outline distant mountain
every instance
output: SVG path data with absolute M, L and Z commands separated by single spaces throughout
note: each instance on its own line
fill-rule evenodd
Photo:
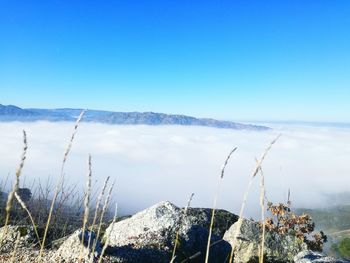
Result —
M 117 112 L 94 110 L 88 110 L 84 116 L 83 121 L 88 122 L 94 122 L 110 124 L 127 124 L 134 125 L 138 124 L 153 125 L 175 125 L 198 126 L 243 130 L 241 129 L 249 130 L 267 130 L 271 128 L 263 126 L 244 124 L 227 121 L 223 121 L 207 118 L 198 118 L 182 115 L 174 115 L 150 112 Z M 71 109 L 67 108 L 57 109 L 23 109 L 16 106 L 10 105 L 5 106 L 0 104 L 0 121 L 37 121 L 41 120 L 52 121 L 75 121 L 82 110 L 80 109 Z
M 295 210 L 299 214 L 303 214 L 303 213 L 311 215 L 311 216 L 316 224 L 316 227 L 325 231 L 329 234 L 334 232 L 335 233 L 339 231 L 350 230 L 350 205 L 339 205 L 337 206 L 325 207 L 323 208 L 305 209 L 300 208 Z

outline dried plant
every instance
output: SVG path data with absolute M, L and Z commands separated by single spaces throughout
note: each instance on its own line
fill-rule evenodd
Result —
M 96 247 L 98 238 L 99 238 L 102 227 L 103 219 L 108 207 L 110 200 L 113 188 L 114 188 L 114 182 L 109 189 L 108 194 L 106 197 L 104 205 L 102 209 L 101 216 L 100 214 L 100 219 L 95 241 L 93 245 L 92 255 L 94 254 Z
M 85 231 L 89 216 L 89 206 L 90 202 L 91 186 L 92 169 L 91 166 L 91 155 L 89 155 L 88 160 L 88 168 L 87 187 L 85 195 L 84 204 L 85 209 L 84 210 L 83 227 L 82 244 L 84 244 L 84 241 Z
M 27 138 L 26 133 L 23 129 L 23 143 L 24 145 L 20 163 L 18 168 L 17 169 L 15 179 L 15 181 L 11 192 L 9 193 L 7 202 L 6 207 L 6 211 L 5 228 L 8 224 L 10 215 L 10 211 L 13 203 L 14 197 L 15 192 L 18 190 L 19 186 L 19 181 L 26 157 L 28 145 L 27 142 Z
M 176 235 L 174 245 L 172 256 L 172 258 L 170 262 L 171 263 L 175 260 L 176 255 L 176 251 L 179 240 L 179 233 L 183 223 L 187 215 L 188 208 L 189 208 L 194 195 L 194 193 L 192 193 L 183 212 L 181 217 L 180 220 L 178 228 L 176 232 Z
M 5 226 L 5 232 L 2 238 L 2 241 L 6 239 L 8 229 L 7 228 L 9 222 L 10 216 L 10 212 L 12 207 L 15 194 L 17 191 L 19 187 L 19 179 L 21 175 L 24 164 L 26 157 L 28 147 L 27 138 L 26 132 L 23 129 L 23 150 L 21 158 L 20 163 L 16 171 L 15 180 L 13 187 L 11 191 L 8 195 L 8 197 L 5 210 L 6 210 Z
M 237 228 L 234 234 L 231 251 L 229 262 L 230 263 L 232 263 L 233 259 L 234 251 L 237 240 L 238 234 L 240 231 L 243 221 L 243 215 L 247 200 L 250 189 L 252 185 L 253 180 L 261 168 L 262 164 L 266 157 L 268 153 L 271 149 L 272 147 L 280 137 L 282 135 L 278 135 L 269 145 L 265 150 L 262 155 L 260 159 L 258 160 L 256 165 L 249 179 L 248 185 L 246 191 L 244 192 L 243 199 L 237 223 Z
M 262 168 L 260 167 L 261 180 L 260 181 L 260 203 L 261 209 L 262 227 L 262 233 L 259 257 L 259 263 L 263 263 L 264 258 L 264 254 L 265 236 L 265 187 L 264 176 Z
M 87 110 L 83 110 L 77 119 L 75 124 L 74 129 L 67 147 L 64 153 L 63 161 L 61 166 L 60 177 L 56 186 L 54 194 L 52 200 L 49 213 L 44 232 L 44 234 L 39 255 L 39 261 L 42 256 L 43 250 L 45 246 L 46 239 L 48 231 L 50 225 L 53 212 L 55 203 L 58 195 L 62 187 L 62 185 L 64 181 L 64 169 L 67 158 L 71 150 L 73 142 L 82 118 L 86 111 Z
M 108 182 L 110 178 L 109 176 L 108 176 L 104 183 L 104 184 L 100 193 L 97 199 L 96 204 L 94 216 L 92 224 L 92 227 L 91 226 L 90 231 L 92 231 L 92 229 L 95 226 L 99 210 L 102 199 L 105 193 L 106 187 L 107 189 Z M 90 247 L 91 239 L 91 235 L 89 235 L 88 246 L 89 247 Z
M 101 263 L 102 263 L 103 257 L 107 248 L 109 244 L 110 236 L 113 231 L 114 225 L 116 221 L 118 208 L 117 204 L 116 202 L 115 208 L 115 212 L 112 223 L 111 230 L 110 232 L 109 232 L 104 245 L 102 249 L 102 251 L 98 262 Z M 93 257 L 90 258 L 93 259 Z
M 309 249 L 316 251 L 322 251 L 323 247 L 323 244 L 327 241 L 327 237 L 322 231 L 318 232 L 314 232 L 315 225 L 310 215 L 304 214 L 299 216 L 292 212 L 290 206 L 287 204 L 280 203 L 275 205 L 269 201 L 267 205 L 267 210 L 271 213 L 272 217 L 266 218 L 265 223 L 267 229 L 271 232 L 277 233 L 281 235 L 285 235 L 289 234 L 294 236 L 306 243 Z M 263 221 L 259 223 L 262 225 Z
M 217 186 L 217 190 L 214 197 L 213 207 L 211 216 L 211 220 L 209 230 L 207 245 L 205 261 L 205 263 L 208 263 L 209 257 L 209 253 L 211 245 L 210 244 L 211 242 L 212 230 L 214 223 L 215 212 L 217 204 L 217 201 L 221 186 L 222 181 L 224 177 L 225 171 L 225 169 L 231 156 L 237 149 L 237 147 L 235 147 L 229 154 L 225 160 L 224 164 L 223 164 Z
M 82 237 L 81 241 L 82 247 L 84 247 L 84 243 L 86 224 L 87 226 L 89 215 L 89 209 L 91 190 L 91 184 L 92 170 L 91 159 L 91 155 L 89 155 L 88 158 L 88 174 L 87 179 L 85 196 L 84 201 L 84 213 L 83 220 Z M 79 258 L 79 263 L 82 259 L 83 255 L 83 251 L 81 251 Z M 88 233 L 89 237 L 90 236 L 92 235 Z
M 37 229 L 36 225 L 32 216 L 30 212 L 25 203 L 18 194 L 19 193 L 15 192 L 15 198 L 16 198 L 18 202 L 21 206 L 27 213 L 30 219 L 35 233 L 38 240 L 39 245 L 41 246 L 41 243 L 39 235 Z

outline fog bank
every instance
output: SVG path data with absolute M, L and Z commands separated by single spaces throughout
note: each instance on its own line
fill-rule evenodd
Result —
M 194 192 L 193 206 L 211 207 L 222 164 L 232 147 L 239 147 L 228 164 L 219 198 L 219 207 L 238 214 L 244 191 L 255 164 L 255 158 L 260 156 L 271 140 L 281 132 L 282 136 L 272 149 L 263 165 L 268 200 L 284 203 L 289 187 L 294 207 L 305 207 L 331 205 L 325 201 L 328 194 L 343 192 L 350 189 L 350 168 L 348 164 L 350 159 L 350 129 L 319 127 L 277 126 L 271 131 L 257 132 L 198 127 L 176 126 L 124 126 L 87 123 L 82 123 L 80 127 L 67 162 L 65 173 L 70 183 L 77 183 L 84 189 L 87 170 L 87 155 L 91 152 L 93 164 L 93 177 L 95 185 L 101 184 L 108 175 L 116 181 L 115 198 L 118 202 L 121 213 L 126 214 L 140 210 L 162 200 L 168 200 L 179 206 L 184 206 L 190 194 Z M 36 179 L 46 180 L 50 176 L 54 181 L 58 177 L 64 150 L 72 133 L 73 123 L 58 123 L 40 122 L 26 123 L 13 122 L 0 124 L 0 176 L 3 180 L 9 172 L 13 177 L 20 158 L 22 146 L 22 129 L 26 129 L 28 136 L 28 155 L 23 171 L 26 182 Z M 256 216 L 259 199 L 259 182 L 257 178 L 250 193 L 246 216 Z

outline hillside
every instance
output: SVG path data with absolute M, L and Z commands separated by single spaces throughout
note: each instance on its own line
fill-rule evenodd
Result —
M 296 211 L 300 214 L 303 213 L 310 214 L 314 220 L 316 224 L 317 228 L 322 229 L 330 234 L 350 229 L 350 205 L 340 205 L 336 206 L 324 208 L 314 209 L 299 209 Z
M 269 127 L 256 125 L 244 124 L 228 121 L 223 121 L 207 118 L 197 118 L 189 116 L 149 112 L 118 112 L 95 110 L 88 110 L 84 116 L 83 121 L 88 122 L 94 122 L 110 124 L 125 124 L 134 125 L 138 124 L 151 125 L 174 125 L 197 126 L 201 126 L 240 130 L 254 130 L 261 131 L 271 129 Z M 75 121 L 82 109 L 71 109 L 67 108 L 57 109 L 24 109 L 11 105 L 6 106 L 0 104 L 0 121 L 37 121 L 41 120 L 52 121 Z

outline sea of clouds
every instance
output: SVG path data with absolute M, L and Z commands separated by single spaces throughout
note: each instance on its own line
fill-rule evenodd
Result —
M 237 214 L 252 171 L 256 163 L 255 158 L 259 158 L 267 146 L 279 134 L 283 135 L 274 146 L 263 164 L 263 169 L 268 199 L 275 202 L 285 202 L 289 188 L 291 192 L 291 199 L 294 207 L 310 207 L 331 205 L 326 197 L 330 194 L 348 191 L 350 187 L 350 129 L 345 129 L 326 127 L 305 127 L 289 125 L 280 126 L 274 125 L 272 131 L 242 131 L 201 127 L 179 126 L 109 125 L 93 123 L 81 123 L 66 164 L 65 173 L 67 182 L 78 185 L 80 190 L 84 190 L 87 173 L 87 156 L 91 152 L 93 165 L 93 184 L 98 188 L 109 175 L 116 183 L 114 193 L 121 214 L 133 213 L 163 200 L 168 200 L 179 206 L 184 206 L 191 193 L 196 193 L 191 206 L 202 207 L 211 207 L 216 189 L 221 167 L 227 155 L 233 147 L 238 147 L 227 167 L 220 191 L 218 206 Z M 8 174 L 13 177 L 20 158 L 22 146 L 22 129 L 26 130 L 28 137 L 28 155 L 23 171 L 22 183 L 28 185 L 35 179 L 44 181 L 50 178 L 53 182 L 58 178 L 64 151 L 70 138 L 74 124 L 62 122 L 55 123 L 45 122 L 10 122 L 0 124 L 0 179 L 4 181 Z M 248 200 L 246 216 L 258 217 L 259 193 L 259 176 L 254 181 Z

